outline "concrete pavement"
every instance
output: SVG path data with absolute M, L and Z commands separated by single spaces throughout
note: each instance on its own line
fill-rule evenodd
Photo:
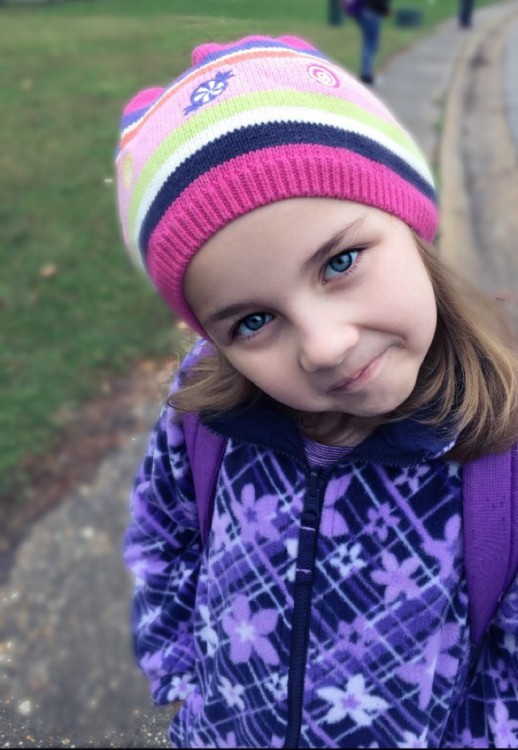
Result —
M 518 148 L 518 39 L 518 20 L 514 19 L 508 34 L 505 47 L 503 64 L 504 68 L 504 95 L 507 107 L 507 115 L 512 135 L 516 145 Z
M 133 665 L 128 621 L 131 581 L 121 562 L 122 535 L 127 519 L 127 501 L 130 484 L 147 439 L 147 433 L 133 436 L 121 449 L 106 458 L 89 484 L 76 488 L 62 503 L 35 524 L 16 554 L 0 594 L 0 744 L 4 747 L 167 747 L 168 710 L 151 706 L 146 682 Z M 377 91 L 413 133 L 435 167 L 448 196 L 454 197 L 450 208 L 443 197 L 443 233 L 451 251 L 462 237 L 474 235 L 471 196 L 464 197 L 466 157 L 477 158 L 473 150 L 465 152 L 466 93 L 474 80 L 465 74 L 483 41 L 500 35 L 502 44 L 493 46 L 502 63 L 499 74 L 504 107 L 498 114 L 498 127 L 516 135 L 518 100 L 516 85 L 518 70 L 518 0 L 476 11 L 474 27 L 470 32 L 458 29 L 455 19 L 444 24 L 434 34 L 398 56 L 385 69 Z M 159 407 L 158 402 L 134 405 L 144 422 L 150 427 Z M 491 132 L 484 130 L 485 140 L 491 140 Z
M 514 2 L 494 8 L 484 27 L 472 34 L 462 49 L 455 68 L 446 104 L 439 163 L 442 212 L 441 251 L 463 274 L 483 287 L 491 296 L 506 299 L 510 306 L 509 310 L 518 325 L 518 265 L 516 259 L 516 238 L 518 234 L 518 155 L 516 135 L 518 127 L 517 93 L 518 49 L 516 42 L 518 30 L 518 8 Z

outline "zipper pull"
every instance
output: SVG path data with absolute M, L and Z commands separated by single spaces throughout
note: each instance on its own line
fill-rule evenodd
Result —
M 309 477 L 309 483 L 302 514 L 301 521 L 303 527 L 310 527 L 316 529 L 320 513 L 320 493 L 323 483 L 322 478 L 322 474 L 320 470 L 312 470 Z

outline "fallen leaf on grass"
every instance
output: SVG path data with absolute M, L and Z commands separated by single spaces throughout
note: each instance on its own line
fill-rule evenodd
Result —
M 39 273 L 40 277 L 46 279 L 54 277 L 58 272 L 58 267 L 54 264 L 50 263 L 44 265 L 40 268 Z

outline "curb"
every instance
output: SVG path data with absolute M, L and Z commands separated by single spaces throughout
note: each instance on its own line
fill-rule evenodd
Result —
M 495 8 L 498 15 L 489 19 L 476 32 L 472 33 L 461 50 L 455 64 L 444 108 L 444 127 L 439 146 L 439 159 L 441 218 L 439 245 L 441 255 L 452 265 L 459 270 L 468 281 L 476 283 L 479 278 L 477 243 L 475 235 L 466 171 L 463 155 L 463 143 L 462 130 L 471 70 L 477 63 L 483 44 L 491 35 L 496 33 L 514 17 L 518 15 L 518 4 L 514 0 Z M 498 86 L 501 103 L 500 112 L 505 113 L 503 86 Z M 500 57 L 498 68 L 499 81 L 502 81 L 502 60 Z

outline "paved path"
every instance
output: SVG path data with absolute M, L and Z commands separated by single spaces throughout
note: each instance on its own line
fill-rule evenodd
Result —
M 473 34 L 462 50 L 453 75 L 446 106 L 446 115 L 439 158 L 443 212 L 441 247 L 445 256 L 469 278 L 482 285 L 491 296 L 506 299 L 510 304 L 509 308 L 518 326 L 518 264 L 516 258 L 516 238 L 518 234 L 518 140 L 518 101 L 516 84 L 518 72 L 518 3 L 510 3 L 494 10 L 484 31 Z
M 151 707 L 146 683 L 132 663 L 128 618 L 131 583 L 121 561 L 122 536 L 127 517 L 127 499 L 131 479 L 145 445 L 146 435 L 135 435 L 126 445 L 104 461 L 90 485 L 79 487 L 34 526 L 17 552 L 0 593 L 0 744 L 4 747 L 167 747 L 168 710 Z M 518 23 L 501 24 L 501 20 L 518 13 L 518 0 L 475 13 L 475 28 L 469 32 L 458 30 L 455 20 L 442 25 L 438 32 L 395 58 L 384 72 L 379 92 L 413 133 L 436 167 L 444 172 L 444 165 L 462 162 L 462 153 L 446 153 L 444 145 L 458 144 L 465 105 L 465 88 L 459 87 L 459 69 L 466 66 L 464 51 L 471 40 L 484 38 L 483 29 L 497 25 L 506 42 L 500 56 L 505 63 L 500 74 L 507 106 L 500 113 L 500 126 L 504 121 L 517 135 L 518 98 L 515 83 L 518 73 Z M 451 224 L 458 225 L 445 236 L 454 237 L 460 224 L 472 218 L 471 204 L 468 200 Z M 462 192 L 462 164 L 449 173 L 449 192 Z M 158 408 L 158 404 L 137 405 L 150 426 Z M 462 93 L 457 102 L 451 100 L 451 90 Z
M 507 114 L 513 138 L 518 148 L 518 20 L 515 20 L 510 29 L 507 38 L 504 57 L 504 86 L 505 98 L 507 105 Z

